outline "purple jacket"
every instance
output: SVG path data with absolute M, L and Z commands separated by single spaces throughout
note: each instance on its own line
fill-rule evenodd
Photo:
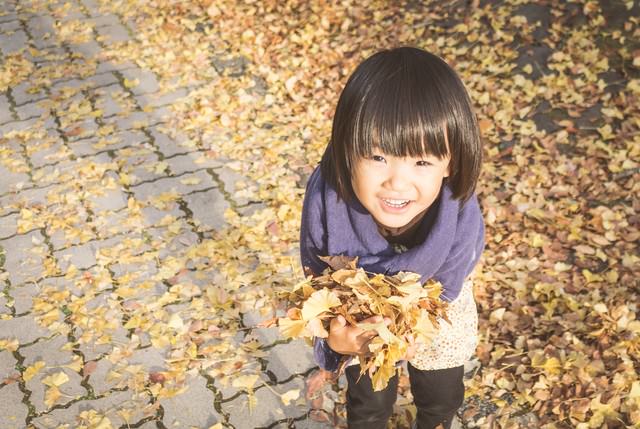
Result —
M 461 208 L 460 201 L 452 199 L 452 192 L 446 182 L 441 189 L 439 204 L 432 206 L 437 212 L 431 228 L 422 243 L 400 254 L 396 253 L 392 245 L 379 234 L 377 225 L 370 214 L 357 200 L 348 204 L 338 199 L 335 190 L 325 182 L 318 166 L 312 174 L 307 185 L 302 214 L 300 248 L 302 265 L 309 268 L 316 274 L 320 274 L 327 266 L 317 256 L 337 255 L 358 256 L 358 265 L 368 271 L 392 275 L 403 270 L 422 274 L 423 282 L 433 278 L 443 285 L 442 298 L 450 302 L 459 295 L 464 281 L 477 263 L 484 247 L 484 224 L 477 198 L 474 194 Z M 317 362 L 322 368 L 332 371 L 337 369 L 341 355 L 330 349 L 323 339 L 314 342 L 314 354 Z

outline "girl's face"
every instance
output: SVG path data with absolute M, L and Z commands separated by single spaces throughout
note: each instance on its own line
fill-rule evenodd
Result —
M 394 228 L 401 227 L 407 224 L 421 212 L 430 207 L 438 196 L 444 179 L 449 176 L 449 157 L 441 159 L 431 155 L 419 157 L 398 157 L 390 156 L 376 150 L 370 158 L 362 158 L 356 163 L 352 180 L 352 187 L 359 201 L 379 223 L 385 226 Z

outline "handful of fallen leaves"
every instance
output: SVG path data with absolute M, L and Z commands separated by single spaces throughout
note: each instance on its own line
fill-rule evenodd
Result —
M 375 330 L 378 335 L 369 342 L 369 354 L 360 356 L 361 375 L 369 371 L 376 391 L 384 389 L 396 370 L 396 363 L 404 357 L 410 345 L 416 343 L 428 344 L 438 330 L 439 320 L 448 320 L 446 315 L 447 303 L 440 299 L 442 285 L 432 280 L 422 286 L 419 274 L 402 272 L 392 276 L 368 273 L 356 266 L 357 260 L 344 257 L 321 257 L 329 266 L 321 276 L 308 278 L 279 295 L 288 302 L 287 317 L 279 318 L 278 323 L 281 332 L 285 337 L 294 338 L 302 337 L 311 340 L 315 337 L 327 338 L 330 320 L 340 314 L 351 324 L 365 330 Z M 390 319 L 391 323 L 359 323 L 363 320 L 378 315 Z

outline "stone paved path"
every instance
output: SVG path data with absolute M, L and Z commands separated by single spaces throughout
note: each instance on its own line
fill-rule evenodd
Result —
M 102 252 L 125 252 L 131 238 L 125 224 L 148 226 L 146 239 L 151 245 L 165 237 L 161 232 L 165 216 L 186 225 L 162 252 L 190 244 L 225 226 L 224 211 L 230 207 L 251 209 L 251 205 L 232 194 L 239 175 L 221 162 L 207 158 L 184 142 L 173 139 L 162 128 L 168 111 L 166 106 L 186 94 L 185 87 L 168 94 L 159 94 L 155 74 L 131 63 L 115 64 L 98 59 L 100 52 L 111 43 L 126 41 L 136 29 L 116 14 L 104 14 L 93 0 L 61 2 L 36 2 L 27 6 L 14 1 L 4 0 L 0 9 L 0 46 L 2 62 L 15 60 L 18 52 L 28 59 L 32 76 L 50 80 L 43 86 L 31 78 L 0 92 L 0 132 L 3 163 L 0 167 L 0 279 L 3 289 L 0 299 L 0 336 L 4 340 L 0 351 L 0 428 L 78 428 L 81 416 L 99 428 L 209 428 L 218 424 L 234 428 L 283 427 L 324 427 L 307 418 L 306 403 L 284 406 L 274 391 L 303 390 L 304 378 L 314 367 L 309 348 L 300 342 L 282 343 L 274 329 L 258 329 L 251 333 L 263 343 L 260 365 L 268 384 L 256 387 L 257 407 L 249 413 L 246 391 L 220 385 L 211 377 L 198 373 L 187 379 L 187 391 L 177 396 L 159 400 L 150 412 L 130 409 L 129 415 L 112 411 L 129 402 L 137 406 L 140 402 L 133 389 L 118 387 L 112 371 L 119 362 L 101 346 L 65 348 L 78 340 L 70 330 L 57 326 L 65 335 L 56 335 L 38 325 L 43 319 L 32 310 L 36 305 L 48 305 L 55 319 L 59 310 L 67 316 L 70 309 L 58 309 L 36 299 L 43 287 L 62 286 L 56 290 L 78 290 L 61 275 L 48 276 L 47 267 L 52 264 L 66 269 L 72 264 L 79 270 L 101 267 Z M 131 335 L 120 320 L 109 320 L 107 293 L 88 301 L 86 323 L 105 323 L 106 341 L 126 341 Z M 127 363 L 141 365 L 150 370 L 163 368 L 166 356 L 148 344 L 129 351 Z M 90 24 L 89 36 L 78 43 L 55 40 L 56 26 L 73 21 Z M 132 218 L 132 201 L 155 198 L 174 188 L 178 193 L 176 208 L 144 207 Z M 112 275 L 151 276 L 158 270 L 140 261 L 105 266 Z M 46 376 L 61 370 L 69 380 L 60 385 L 62 396 L 52 407 L 45 402 Z M 25 382 L 21 378 L 40 360 L 47 367 Z M 104 191 L 97 196 L 82 186 L 97 179 Z M 54 208 L 61 201 L 78 210 L 64 212 Z M 249 326 L 260 319 L 247 312 L 244 322 Z M 71 368 L 78 360 L 86 367 L 80 375 Z M 98 109 L 102 112 L 86 121 L 86 113 Z M 109 417 L 91 419 L 91 409 Z M 52 13 L 65 5 L 69 5 L 63 15 Z M 41 255 L 32 253 L 34 246 L 42 249 Z M 48 210 L 53 216 L 37 220 Z M 131 183 L 123 183 L 122 177 L 132 177 Z M 60 223 L 52 229 L 50 222 Z

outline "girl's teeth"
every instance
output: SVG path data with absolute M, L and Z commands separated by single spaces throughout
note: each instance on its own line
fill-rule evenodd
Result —
M 401 207 L 406 205 L 407 203 L 408 205 L 409 200 L 393 200 L 383 199 L 384 202 L 388 205 L 395 207 Z

